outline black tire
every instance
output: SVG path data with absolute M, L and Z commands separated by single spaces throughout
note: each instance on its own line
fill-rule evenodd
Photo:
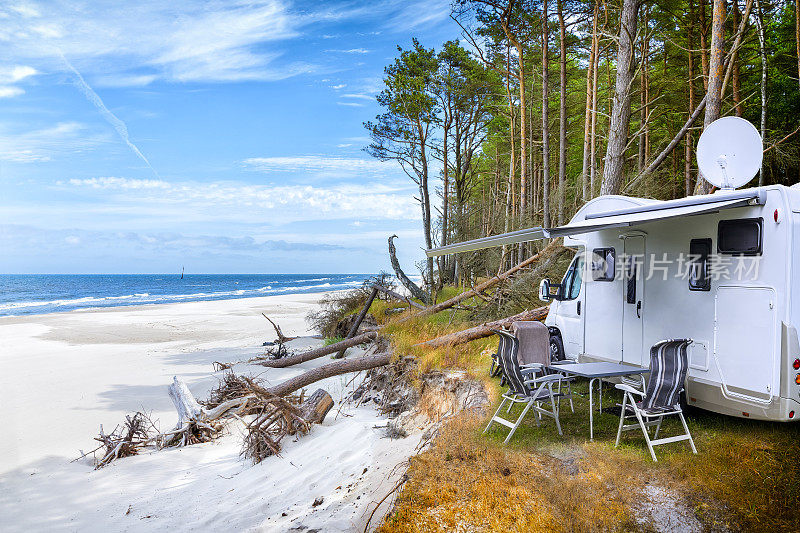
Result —
M 561 361 L 565 360 L 565 354 L 564 349 L 563 342 L 560 335 L 550 335 L 550 356 L 552 361 Z

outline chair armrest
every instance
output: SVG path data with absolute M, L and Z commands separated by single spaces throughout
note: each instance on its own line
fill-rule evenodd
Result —
M 559 374 L 551 374 L 547 375 L 534 379 L 525 381 L 525 384 L 538 384 L 550 382 L 559 381 L 563 379 L 563 376 Z
M 520 365 L 520 368 L 524 370 L 529 369 L 541 370 L 542 369 L 544 365 L 543 365 L 539 363 L 528 363 L 530 364 L 526 364 Z
M 625 384 L 616 384 L 615 386 L 617 389 L 632 393 L 642 397 L 646 394 L 645 393 Z

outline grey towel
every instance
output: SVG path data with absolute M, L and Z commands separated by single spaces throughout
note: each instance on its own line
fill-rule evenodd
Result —
M 535 363 L 546 365 L 550 365 L 549 340 L 549 331 L 547 326 L 540 322 L 536 321 L 521 321 L 513 323 L 511 328 L 513 333 L 519 342 L 519 347 L 518 358 L 520 365 L 524 365 Z

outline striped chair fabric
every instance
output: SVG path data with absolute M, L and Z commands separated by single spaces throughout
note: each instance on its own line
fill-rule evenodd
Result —
M 671 339 L 658 342 L 650 349 L 650 378 L 641 407 L 649 411 L 666 410 L 672 410 L 679 405 L 679 397 L 684 388 L 688 367 L 688 347 L 691 343 L 692 339 Z

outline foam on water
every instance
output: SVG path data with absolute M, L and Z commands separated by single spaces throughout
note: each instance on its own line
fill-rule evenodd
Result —
M 305 293 L 347 289 L 359 286 L 370 275 L 362 274 L 328 275 L 283 275 L 186 275 L 184 279 L 170 275 L 0 275 L 0 316 L 11 315 L 37 314 L 95 307 L 108 307 L 252 297 L 280 294 Z

